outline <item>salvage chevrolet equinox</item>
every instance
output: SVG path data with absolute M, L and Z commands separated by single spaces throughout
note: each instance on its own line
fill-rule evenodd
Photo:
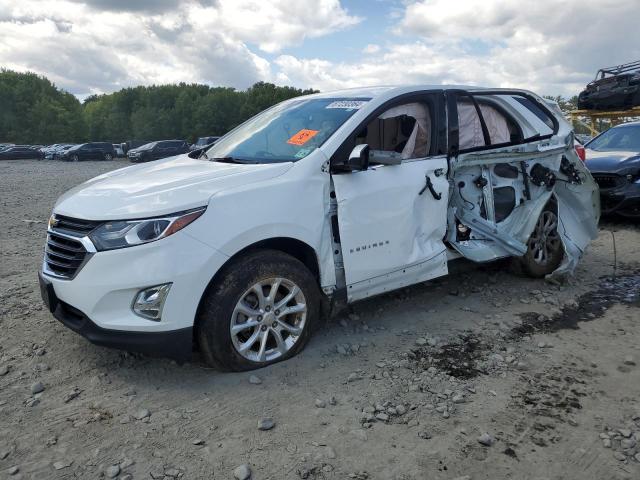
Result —
M 223 370 L 250 370 L 289 358 L 302 349 L 322 317 L 362 299 L 448 274 L 448 262 L 461 256 L 478 263 L 513 256 L 523 272 L 534 277 L 571 274 L 596 231 L 600 213 L 598 188 L 574 150 L 573 132 L 559 111 L 529 91 L 434 86 L 354 89 L 293 98 L 270 108 L 232 130 L 212 146 L 183 155 L 105 173 L 70 190 L 57 201 L 50 219 L 40 280 L 43 300 L 57 319 L 95 344 L 188 360 L 195 344 L 208 364 Z

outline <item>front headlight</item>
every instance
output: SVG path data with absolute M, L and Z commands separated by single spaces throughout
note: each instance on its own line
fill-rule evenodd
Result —
M 122 248 L 152 242 L 169 236 L 184 228 L 203 214 L 207 207 L 181 212 L 163 217 L 140 220 L 127 220 L 106 222 L 92 232 L 89 237 L 98 251 Z

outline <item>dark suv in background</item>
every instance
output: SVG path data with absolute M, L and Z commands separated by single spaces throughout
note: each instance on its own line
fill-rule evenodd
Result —
M 144 162 L 161 159 L 186 153 L 189 151 L 189 147 L 186 141 L 182 140 L 164 140 L 149 143 L 137 148 L 132 149 L 128 151 L 127 155 L 131 162 Z
M 60 159 L 66 161 L 73 161 L 75 162 L 85 160 L 113 160 L 115 157 L 115 151 L 112 143 L 104 142 L 91 142 L 87 143 L 81 144 L 72 147 L 60 155 Z

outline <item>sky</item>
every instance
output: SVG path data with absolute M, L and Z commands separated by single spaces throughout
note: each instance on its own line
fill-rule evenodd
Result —
M 0 0 L 0 67 L 20 71 L 31 71 L 44 75 L 60 87 L 82 98 L 91 94 L 108 93 L 129 86 L 185 82 L 244 89 L 259 81 L 325 91 L 358 86 L 401 84 L 449 84 L 523 88 L 547 95 L 574 96 L 594 77 L 598 68 L 640 60 L 640 0 L 449 0 L 27 0 Z

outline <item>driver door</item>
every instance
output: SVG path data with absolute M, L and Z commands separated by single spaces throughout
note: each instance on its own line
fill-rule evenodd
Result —
M 368 143 L 370 150 L 370 166 L 367 170 L 331 174 L 337 201 L 337 215 L 344 267 L 348 301 L 352 301 L 447 274 L 447 255 L 443 239 L 446 235 L 448 192 L 446 145 L 446 132 L 443 97 L 441 93 L 433 93 L 382 108 L 360 131 L 356 130 L 351 141 L 355 144 Z M 391 162 L 384 158 L 398 154 L 401 158 Z

